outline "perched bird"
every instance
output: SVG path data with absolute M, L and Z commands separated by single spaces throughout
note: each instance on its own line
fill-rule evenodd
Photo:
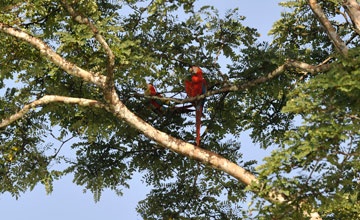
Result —
M 158 99 L 151 99 L 150 103 L 149 104 L 149 108 L 153 110 L 154 111 L 162 113 L 164 111 L 164 107 L 163 106 L 164 102 Z M 152 96 L 162 97 L 162 95 L 158 93 L 153 85 L 149 83 L 148 85 L 147 83 L 147 89 L 145 91 L 145 95 Z
M 185 80 L 185 90 L 188 96 L 191 97 L 195 97 L 199 95 L 205 94 L 207 91 L 207 83 L 205 79 L 203 77 L 203 73 L 201 69 L 197 66 L 193 66 L 189 68 L 189 72 L 192 74 L 191 79 L 191 81 Z M 197 100 L 193 102 L 193 104 L 196 110 L 196 131 L 197 139 L 196 137 L 197 145 L 198 146 L 199 146 L 200 140 L 200 134 L 201 120 L 202 112 L 205 101 L 205 99 L 200 99 L 202 100 Z
M 173 113 L 177 113 L 181 114 L 182 113 L 186 113 L 194 111 L 189 109 L 192 105 L 184 106 L 180 107 L 174 106 L 168 106 L 170 105 L 169 101 L 164 101 L 157 99 L 151 99 L 151 101 L 149 101 L 149 109 L 159 114 Z M 161 94 L 156 91 L 155 87 L 151 84 L 147 84 L 146 89 L 144 94 L 148 96 L 152 96 L 163 97 Z M 166 106 L 163 105 L 168 105 Z

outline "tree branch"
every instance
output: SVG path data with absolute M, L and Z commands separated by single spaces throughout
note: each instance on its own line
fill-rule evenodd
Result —
M 98 42 L 99 42 L 104 49 L 108 56 L 107 75 L 107 80 L 106 78 L 107 83 L 113 84 L 113 76 L 115 61 L 115 57 L 111 49 L 104 38 L 99 32 L 99 31 L 96 27 L 88 18 L 84 17 L 79 13 L 72 8 L 67 2 L 66 0 L 61 0 L 62 3 L 74 20 L 81 24 L 88 26 L 93 33 Z
M 196 101 L 212 95 L 229 92 L 235 92 L 244 90 L 255 86 L 259 84 L 264 83 L 271 80 L 277 76 L 283 73 L 286 69 L 291 68 L 297 68 L 303 71 L 310 72 L 308 73 L 314 74 L 325 71 L 329 70 L 332 64 L 323 63 L 319 65 L 312 65 L 302 62 L 293 60 L 289 60 L 267 75 L 251 81 L 242 84 L 236 85 L 232 85 L 226 86 L 217 90 L 208 91 L 207 93 L 194 97 L 183 99 L 169 98 L 154 96 L 148 96 L 140 94 L 133 95 L 135 96 L 142 96 L 149 99 L 155 99 L 165 101 L 170 101 L 179 104 L 183 104 Z
M 7 126 L 17 120 L 21 118 L 33 108 L 37 107 L 37 106 L 54 102 L 60 102 L 68 104 L 77 104 L 83 106 L 87 106 L 99 108 L 103 108 L 109 111 L 109 110 L 108 106 L 98 101 L 94 100 L 79 98 L 51 95 L 45 95 L 45 96 L 37 100 L 25 105 L 20 111 L 14 114 L 7 118 L 2 120 L 0 124 L 0 128 L 6 127 Z
M 120 119 L 126 121 L 130 125 L 144 134 L 144 135 L 158 143 L 162 146 L 180 154 L 184 155 L 188 157 L 199 161 L 203 163 L 224 171 L 233 176 L 248 186 L 252 181 L 257 181 L 254 175 L 253 175 L 244 169 L 222 157 L 212 152 L 195 146 L 191 144 L 175 138 L 165 133 L 154 128 L 149 124 L 144 121 L 128 109 L 126 107 L 118 98 L 115 94 L 111 97 L 115 99 L 112 101 L 111 112 Z
M 333 27 L 328 19 L 320 6 L 317 1 L 318 0 L 308 0 L 310 6 L 315 15 L 325 29 L 328 36 L 334 45 L 336 49 L 340 52 L 345 56 L 347 56 L 348 52 L 348 48 L 347 47 L 340 37 L 338 35 L 334 27 Z
M 66 140 L 64 140 L 64 141 L 58 138 L 57 139 L 53 133 L 50 133 L 51 136 L 55 139 L 61 142 L 61 143 L 60 147 L 56 150 L 54 155 L 51 156 L 52 159 L 56 158 L 62 148 L 65 144 L 66 143 L 74 138 L 74 136 L 71 137 Z
M 345 10 L 349 16 L 355 27 L 355 31 L 359 34 L 360 34 L 360 7 L 359 2 L 358 4 L 356 0 L 342 0 L 342 4 Z
M 232 176 L 244 184 L 249 185 L 253 183 L 259 183 L 259 180 L 251 173 L 238 165 L 215 153 L 201 148 L 171 136 L 166 133 L 156 129 L 129 110 L 119 99 L 114 88 L 110 94 L 106 93 L 105 98 L 111 103 L 110 110 L 114 115 L 139 131 L 152 140 L 164 147 L 172 151 L 180 154 L 222 171 Z M 269 195 L 268 199 L 273 202 L 286 202 L 286 198 L 281 194 L 273 190 Z M 321 219 L 319 215 L 315 212 L 310 214 L 317 217 L 311 219 Z
M 66 60 L 58 54 L 45 43 L 40 39 L 29 34 L 22 30 L 14 28 L 6 24 L 0 22 L 0 31 L 8 34 L 19 39 L 27 42 L 39 50 L 41 54 L 45 56 L 52 62 L 61 68 L 68 73 L 74 76 L 79 77 L 86 81 L 97 85 L 104 88 L 105 82 L 105 77 L 101 75 L 87 71 L 70 62 Z

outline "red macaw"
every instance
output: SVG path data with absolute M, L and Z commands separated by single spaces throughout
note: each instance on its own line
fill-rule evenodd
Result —
M 156 99 L 152 99 L 150 102 L 150 108 L 154 110 L 156 110 L 162 112 L 163 110 L 163 106 L 161 105 L 165 104 L 160 100 Z M 156 91 L 155 87 L 151 84 L 147 84 L 147 89 L 145 91 L 145 95 L 151 96 L 155 96 L 162 97 L 162 95 L 156 92 Z
M 179 107 L 175 107 L 167 108 L 163 106 L 165 105 L 169 105 L 169 101 L 164 101 L 157 99 L 152 99 L 149 103 L 149 108 L 157 113 L 159 113 L 163 114 L 168 110 L 175 113 L 185 113 L 193 111 L 188 109 L 192 105 L 188 106 Z M 147 89 L 146 89 L 144 94 L 148 96 L 152 96 L 163 97 L 161 94 L 156 91 L 155 87 L 151 84 L 147 84 Z
M 202 70 L 198 67 L 197 66 L 193 66 L 189 68 L 189 72 L 192 73 L 191 81 L 185 80 L 185 90 L 189 97 L 193 97 L 204 94 L 207 92 L 207 83 L 205 79 L 203 78 L 203 74 Z M 200 140 L 200 134 L 201 120 L 202 112 L 205 101 L 205 99 L 201 99 L 203 100 L 198 100 L 193 103 L 194 106 L 196 110 L 196 124 L 197 146 L 199 146 Z

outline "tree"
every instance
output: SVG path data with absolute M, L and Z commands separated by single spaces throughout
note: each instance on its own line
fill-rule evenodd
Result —
M 0 100 L 0 152 L 1 192 L 8 192 L 17 197 L 40 182 L 51 192 L 53 181 L 69 173 L 74 173 L 74 182 L 93 192 L 95 200 L 99 199 L 104 188 L 110 188 L 120 194 L 135 171 L 145 172 L 144 181 L 153 187 L 147 198 L 139 203 L 138 212 L 146 219 L 240 219 L 244 218 L 271 219 L 356 219 L 360 217 L 359 172 L 360 85 L 359 56 L 360 7 L 356 0 L 299 0 L 280 3 L 289 10 L 275 23 L 271 32 L 274 38 L 273 43 L 259 42 L 256 30 L 241 24 L 244 19 L 234 8 L 221 18 L 214 7 L 208 6 L 197 8 L 194 0 L 167 1 L 45 0 L 8 0 L 0 2 L 0 88 L 6 88 L 6 93 Z M 171 102 L 169 109 L 206 97 L 204 122 L 205 128 L 200 147 L 195 147 L 192 113 L 152 112 L 145 106 L 152 98 Z M 256 162 L 242 159 L 238 137 L 244 130 L 251 130 L 251 137 L 264 148 L 275 145 L 278 149 L 265 159 L 266 163 L 255 168 Z M 208 84 L 208 92 L 201 96 L 186 99 L 183 82 L 188 74 L 186 70 L 191 65 L 198 65 L 205 71 Z M 68 158 L 61 154 L 61 149 L 72 137 L 78 141 L 71 146 L 77 158 Z M 145 96 L 141 88 L 151 81 L 164 96 Z M 255 216 L 241 210 L 241 201 L 253 195 Z M 220 52 L 229 60 L 226 73 L 217 62 Z M 63 144 L 58 148 L 47 142 L 50 135 Z M 16 88 L 4 81 L 17 80 Z M 66 169 L 53 169 L 58 162 Z

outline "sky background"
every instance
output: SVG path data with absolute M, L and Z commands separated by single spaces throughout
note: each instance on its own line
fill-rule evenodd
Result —
M 17 200 L 7 193 L 0 195 L 0 219 L 23 220 L 45 220 L 50 219 L 55 220 L 88 219 L 86 220 L 105 219 L 109 220 L 116 219 L 136 220 L 141 218 L 137 213 L 135 209 L 138 201 L 144 199 L 149 190 L 141 181 L 141 175 L 137 174 L 129 183 L 131 189 L 126 189 L 123 196 L 117 196 L 115 192 L 108 190 L 104 191 L 99 202 L 95 203 L 93 199 L 93 195 L 89 192 L 83 194 L 83 188 L 72 183 L 72 176 L 66 176 L 54 183 L 54 191 L 47 196 L 43 185 L 39 184 L 35 187 L 33 191 L 28 191 Z M 261 40 L 270 42 L 271 38 L 267 34 L 271 28 L 273 23 L 280 18 L 280 13 L 285 10 L 277 5 L 281 0 L 216 0 L 208 1 L 203 0 L 198 3 L 214 5 L 222 15 L 228 9 L 238 7 L 240 14 L 246 17 L 244 24 L 257 29 L 261 35 Z M 262 159 L 268 153 L 255 146 L 245 132 L 241 139 L 242 146 L 241 150 L 246 160 L 258 160 L 260 164 Z M 219 63 L 221 66 L 221 59 Z

